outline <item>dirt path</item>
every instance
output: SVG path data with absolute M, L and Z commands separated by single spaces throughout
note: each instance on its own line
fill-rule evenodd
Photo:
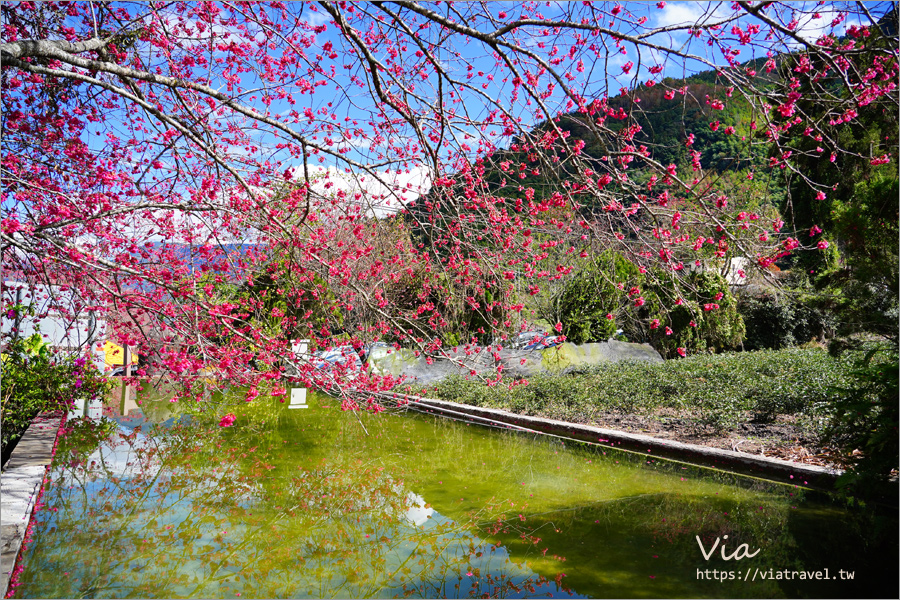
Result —
M 781 417 L 770 423 L 744 422 L 732 430 L 716 432 L 701 424 L 694 418 L 671 411 L 665 411 L 649 416 L 612 413 L 594 414 L 592 418 L 579 421 L 584 424 L 634 433 L 639 433 L 656 437 L 705 446 L 773 457 L 813 465 L 846 468 L 848 462 L 837 452 L 821 445 L 806 431 L 789 418 Z

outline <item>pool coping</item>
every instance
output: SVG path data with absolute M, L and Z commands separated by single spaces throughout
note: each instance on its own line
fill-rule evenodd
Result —
M 42 489 L 43 481 L 53 457 L 53 451 L 64 417 L 42 413 L 35 418 L 15 447 L 0 476 L 0 541 L 2 545 L 0 555 L 0 587 L 2 598 L 6 596 L 19 555 L 22 548 L 36 503 Z
M 841 469 L 792 462 L 781 459 L 675 441 L 667 439 L 546 418 L 523 415 L 499 409 L 467 405 L 449 401 L 402 394 L 393 394 L 395 401 L 403 399 L 410 401 L 405 407 L 447 417 L 469 416 L 485 421 L 489 424 L 499 423 L 515 429 L 567 438 L 602 446 L 728 471 L 786 484 L 833 491 L 835 480 L 844 473 Z

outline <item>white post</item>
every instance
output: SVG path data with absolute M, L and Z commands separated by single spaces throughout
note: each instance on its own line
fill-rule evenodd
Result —
M 123 358 L 124 376 L 129 378 L 131 375 L 131 353 L 129 345 L 124 343 L 123 354 L 124 354 Z
M 123 376 L 123 380 L 121 381 L 122 389 L 120 400 L 120 412 L 124 415 L 125 405 L 128 398 L 129 400 L 130 390 L 130 386 L 126 385 L 124 378 L 127 378 L 131 376 L 131 353 L 129 345 L 127 343 L 123 345 L 123 365 L 124 369 Z
M 307 401 L 307 388 L 292 388 L 289 409 L 308 408 Z M 293 358 L 296 362 L 300 357 L 297 355 L 306 355 L 308 352 L 309 339 L 298 340 L 293 341 L 291 350 L 293 355 Z
M 291 409 L 307 408 L 310 407 L 306 404 L 307 396 L 307 388 L 291 388 L 291 395 L 289 407 Z

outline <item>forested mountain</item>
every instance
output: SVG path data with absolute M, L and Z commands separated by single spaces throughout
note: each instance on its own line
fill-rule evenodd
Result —
M 509 146 L 477 160 L 418 201 L 407 216 L 415 242 L 433 250 L 436 260 L 447 260 L 458 232 L 475 235 L 482 248 L 510 247 L 508 266 L 536 270 L 552 256 L 574 274 L 597 271 L 599 258 L 607 251 L 641 261 L 641 248 L 629 246 L 634 226 L 659 227 L 662 236 L 681 229 L 684 236 L 721 239 L 717 230 L 679 223 L 680 211 L 703 211 L 702 203 L 717 195 L 727 199 L 730 217 L 739 221 L 746 215 L 772 225 L 772 235 L 792 246 L 805 245 L 798 253 L 783 252 L 770 268 L 795 269 L 792 284 L 834 299 L 826 311 L 843 302 L 856 323 L 844 329 L 886 332 L 885 324 L 896 323 L 896 245 L 897 219 L 896 177 L 897 114 L 886 101 L 859 107 L 863 118 L 851 126 L 829 112 L 832 108 L 773 96 L 748 98 L 724 81 L 741 79 L 711 70 L 683 79 L 668 78 L 631 89 L 613 97 L 594 99 L 585 108 L 542 122 L 513 138 Z M 804 67 L 805 54 L 796 53 L 756 59 L 732 68 L 776 90 Z M 654 319 L 652 311 L 604 301 L 596 316 L 605 335 L 628 320 L 645 323 L 637 328 L 640 342 L 655 337 L 645 326 Z M 567 322 L 560 310 L 567 293 L 563 284 L 548 284 L 550 298 L 543 303 L 532 293 L 522 299 L 550 322 L 556 314 L 567 332 L 576 324 Z M 525 222 L 534 227 L 530 235 L 542 251 L 524 252 L 529 243 L 511 242 L 496 224 L 504 220 Z M 671 191 L 671 222 L 649 223 L 638 203 L 664 203 L 657 182 Z M 823 129 L 849 151 L 830 156 L 822 155 L 825 143 L 806 126 L 792 127 L 800 116 L 828 126 Z M 577 243 L 577 221 L 603 223 L 610 237 L 597 243 Z M 881 20 L 882 37 L 867 41 L 872 48 L 896 42 L 896 7 Z M 625 283 L 620 275 L 601 268 L 584 289 L 597 291 Z M 573 231 L 568 259 L 554 253 L 549 233 L 563 229 Z M 750 248 L 710 252 L 707 257 L 758 257 Z M 811 84 L 840 93 L 841 78 L 832 74 Z M 593 171 L 597 188 L 577 189 L 570 185 Z M 727 317 L 729 331 L 744 331 L 735 313 Z M 704 312 L 691 311 L 683 320 L 700 324 Z M 832 188 L 808 186 L 807 173 Z M 873 162 L 873 148 L 895 149 Z M 700 298 L 698 283 L 694 282 L 683 290 Z M 863 69 L 871 57 L 859 54 L 857 69 Z M 772 127 L 789 133 L 772 142 Z M 877 290 L 878 302 L 858 300 Z M 666 174 L 678 174 L 682 183 L 674 186 Z M 624 285 L 630 285 L 651 280 L 640 275 Z M 653 270 L 652 261 L 645 261 L 640 274 Z M 801 88 L 802 97 L 822 97 Z M 583 306 L 592 294 L 582 295 L 577 303 Z M 563 272 L 544 276 L 557 282 Z M 852 38 L 836 41 L 852 47 Z M 758 240 L 766 241 L 770 233 L 763 231 Z M 716 329 L 709 322 L 698 329 Z M 575 214 L 565 212 L 574 204 Z
M 725 177 L 729 185 L 754 186 L 764 190 L 765 203 L 776 204 L 784 194 L 783 178 L 770 179 L 765 164 L 768 145 L 760 138 L 756 125 L 764 121 L 737 90 L 717 83 L 716 72 L 709 71 L 681 80 L 669 78 L 654 86 L 642 85 L 626 94 L 596 101 L 594 114 L 576 111 L 561 115 L 552 122 L 539 123 L 526 134 L 515 137 L 508 147 L 478 161 L 478 172 L 461 172 L 452 187 L 452 195 L 464 195 L 473 183 L 486 195 L 493 195 L 512 211 L 520 212 L 523 200 L 540 203 L 560 191 L 560 184 L 572 175 L 571 169 L 592 166 L 599 173 L 607 172 L 612 156 L 622 152 L 622 138 L 627 135 L 635 154 L 616 166 L 628 170 L 628 187 L 613 179 L 605 190 L 627 197 L 634 192 L 634 184 L 644 185 L 651 176 L 641 153 L 664 167 L 674 164 L 679 173 L 701 171 L 708 181 L 717 181 Z M 428 220 L 433 206 L 448 190 L 436 187 L 410 210 L 414 220 L 418 225 Z M 585 198 L 582 213 L 587 217 L 602 209 L 594 199 Z M 568 146 L 580 149 L 578 167 L 566 153 L 562 137 Z M 756 166 L 756 183 L 744 173 L 752 164 Z M 444 220 L 454 218 L 439 207 L 438 212 Z M 452 203 L 443 202 L 444 209 Z

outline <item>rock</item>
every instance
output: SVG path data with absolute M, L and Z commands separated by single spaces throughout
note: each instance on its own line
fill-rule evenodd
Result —
M 564 374 L 587 366 L 629 360 L 633 361 L 662 362 L 662 357 L 649 345 L 610 340 L 606 342 L 577 345 L 569 343 L 541 350 L 504 350 L 494 353 L 489 352 L 484 348 L 458 348 L 448 352 L 448 358 L 436 358 L 430 364 L 423 358 L 414 356 L 412 351 L 380 348 L 372 351 L 368 364 L 374 373 L 384 375 L 404 376 L 408 379 L 424 384 L 434 383 L 454 374 L 469 376 L 473 374 L 488 376 L 495 374 L 498 366 L 494 354 L 498 354 L 504 376 L 525 377 L 541 374 Z

